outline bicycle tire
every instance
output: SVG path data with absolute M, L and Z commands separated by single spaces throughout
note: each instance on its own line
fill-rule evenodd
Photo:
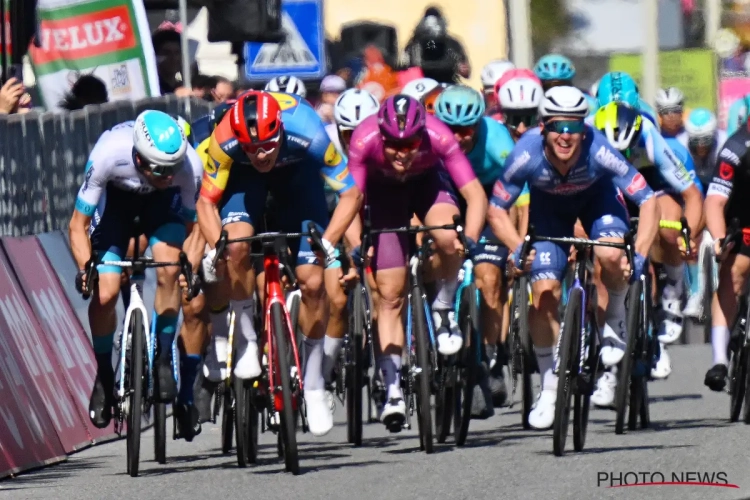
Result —
M 295 294 L 292 299 L 291 304 L 289 308 L 289 316 L 291 324 L 292 330 L 294 332 L 296 341 L 298 346 L 302 346 L 303 342 L 302 334 L 298 327 L 299 315 L 301 300 L 299 296 Z
M 166 403 L 156 401 L 154 405 L 154 449 L 155 461 L 160 464 L 166 464 Z
M 248 463 L 253 464 L 257 464 L 259 425 L 259 413 L 255 403 L 254 390 L 249 383 L 244 388 L 245 394 L 247 417 L 246 441 L 247 459 Z
M 282 407 L 280 412 L 280 436 L 282 440 L 286 470 L 296 475 L 300 474 L 296 434 L 296 415 L 292 401 L 293 400 L 290 363 L 288 355 L 289 349 L 287 335 L 293 333 L 288 331 L 282 304 L 274 303 L 271 307 L 271 317 L 275 344 L 274 348 L 277 374 L 281 384 L 282 400 Z
M 619 365 L 618 380 L 615 395 L 616 418 L 615 425 L 615 434 L 623 434 L 626 414 L 630 390 L 632 370 L 635 350 L 640 332 L 641 299 L 642 287 L 642 281 L 638 279 L 630 285 L 627 296 L 627 311 L 626 330 L 628 333 L 628 339 L 626 345 L 625 353 Z
M 555 456 L 563 456 L 568 433 L 573 387 L 578 374 L 578 356 L 579 348 L 582 292 L 579 288 L 575 288 L 570 291 L 564 317 L 564 328 L 561 333 L 562 337 L 560 341 L 558 381 L 553 430 L 553 452 Z
M 476 284 L 473 282 L 464 289 L 459 312 L 459 323 L 464 337 L 463 360 L 463 383 L 460 389 L 462 398 L 461 405 L 461 419 L 454 424 L 456 446 L 464 446 L 468 435 L 468 430 L 471 418 L 471 411 L 474 388 L 478 383 L 479 377 L 479 360 L 481 345 L 479 333 L 479 305 L 477 300 L 478 294 Z
M 143 376 L 145 349 L 144 342 L 144 320 L 140 309 L 134 309 L 131 315 L 130 324 L 131 339 L 129 381 L 130 385 L 127 424 L 127 471 L 131 477 L 138 477 L 142 416 L 142 402 L 144 381 Z
M 417 380 L 417 407 L 419 434 L 422 447 L 428 455 L 434 452 L 432 427 L 431 399 L 431 370 L 429 362 L 429 340 L 427 335 L 422 292 L 419 286 L 415 285 L 412 289 L 413 333 L 416 350 L 417 363 L 419 370 L 415 376 Z
M 534 400 L 532 376 L 534 364 L 533 351 L 533 347 L 529 330 L 529 323 L 528 276 L 524 275 L 519 278 L 518 298 L 514 292 L 514 300 L 521 299 L 518 303 L 519 320 L 518 321 L 518 333 L 521 351 L 519 358 L 522 378 L 522 404 L 521 411 L 522 425 L 524 429 L 531 429 L 529 422 L 529 415 L 534 404 Z
M 351 337 L 349 344 L 351 365 L 346 370 L 346 379 L 345 383 L 346 389 L 347 429 L 348 442 L 357 447 L 362 446 L 363 420 L 363 403 L 362 392 L 364 383 L 363 379 L 364 373 L 364 351 L 365 308 L 362 288 L 358 285 L 353 292 L 351 323 L 350 333 Z
M 232 378 L 232 391 L 234 394 L 234 421 L 235 445 L 238 467 L 245 468 L 248 463 L 247 434 L 248 428 L 248 412 L 247 407 L 249 403 L 245 389 L 245 381 L 234 376 Z
M 575 452 L 583 451 L 585 445 L 590 409 L 590 403 L 593 387 L 593 379 L 597 372 L 599 355 L 597 344 L 598 340 L 597 319 L 598 299 L 596 289 L 592 284 L 587 290 L 587 310 L 586 314 L 588 334 L 588 356 L 585 363 L 588 378 L 583 385 L 578 383 L 574 397 L 574 434 L 573 439 Z
M 234 430 L 234 401 L 231 389 L 225 386 L 222 392 L 223 404 L 221 435 L 222 443 L 222 452 L 228 455 L 231 451 L 233 446 Z M 223 380 L 221 383 L 224 384 Z
M 448 366 L 443 362 L 439 371 L 440 375 L 440 379 L 438 383 L 438 390 L 435 400 L 435 429 L 436 441 L 440 444 L 444 444 L 446 441 L 451 429 L 451 425 L 455 411 L 455 388 L 456 370 L 454 366 Z M 440 357 L 438 363 L 445 358 Z

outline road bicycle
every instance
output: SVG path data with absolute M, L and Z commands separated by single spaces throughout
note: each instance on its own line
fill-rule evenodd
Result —
M 521 382 L 521 421 L 524 429 L 531 429 L 529 422 L 529 415 L 534 403 L 534 395 L 532 379 L 532 374 L 536 372 L 536 362 L 528 325 L 529 308 L 532 301 L 528 275 L 524 273 L 518 277 L 514 278 L 509 310 L 510 314 L 509 331 L 507 341 L 508 363 L 511 386 L 511 393 L 509 407 L 513 409 L 519 378 Z

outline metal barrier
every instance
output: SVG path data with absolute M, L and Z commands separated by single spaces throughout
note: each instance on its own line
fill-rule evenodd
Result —
M 60 113 L 32 113 L 0 116 L 0 236 L 18 236 L 42 233 L 59 229 L 66 229 L 74 208 L 77 192 L 83 181 L 84 168 L 91 150 L 102 132 L 122 122 L 135 119 L 140 112 L 151 108 L 183 116 L 189 123 L 207 114 L 212 106 L 209 102 L 194 98 L 180 98 L 170 95 L 136 101 L 121 101 L 89 106 L 79 111 Z

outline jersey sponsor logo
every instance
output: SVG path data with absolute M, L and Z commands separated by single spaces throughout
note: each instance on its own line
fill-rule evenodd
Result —
M 498 198 L 505 202 L 510 201 L 511 197 L 510 193 L 506 191 L 502 182 L 498 180 L 495 184 L 492 191 L 493 196 Z
M 740 162 L 738 155 L 733 152 L 729 149 L 727 148 L 723 148 L 719 156 L 723 159 L 729 160 L 731 162 L 735 164 L 739 164 Z
M 348 165 L 344 170 L 337 175 L 336 175 L 335 179 L 338 181 L 344 181 L 344 180 L 349 174 L 349 172 Z
M 298 102 L 292 95 L 288 94 L 281 93 L 275 92 L 269 92 L 275 99 L 279 105 L 280 109 L 282 112 L 293 108 L 297 106 Z
M 727 163 L 722 161 L 720 164 L 719 173 L 720 177 L 724 180 L 729 181 L 733 178 L 734 174 L 734 167 Z
M 506 178 L 511 178 L 516 172 L 530 161 L 531 157 L 530 153 L 525 150 L 516 157 L 510 165 L 506 168 L 505 173 Z
M 595 155 L 595 159 L 604 167 L 620 176 L 626 175 L 629 169 L 629 164 L 620 159 L 606 146 L 602 145 Z
M 293 143 L 300 146 L 305 149 L 309 148 L 311 141 L 307 139 L 291 133 L 287 132 L 286 135 L 287 139 Z
M 212 156 L 208 156 L 204 165 L 204 169 L 206 174 L 213 178 L 215 178 L 218 173 L 219 168 L 222 162 L 215 160 Z
M 631 196 L 647 187 L 647 183 L 643 175 L 638 172 L 633 178 L 630 184 L 626 189 L 627 193 L 631 195 Z
M 683 162 L 675 155 L 671 149 L 667 147 L 663 150 L 663 154 L 677 167 L 675 171 L 675 176 L 681 181 L 686 181 L 690 179 L 690 176 Z
M 716 195 L 724 197 L 729 197 L 731 193 L 731 189 L 729 187 L 718 184 L 716 182 L 712 182 L 709 186 L 706 196 Z
M 85 178 L 82 191 L 84 192 L 88 190 L 90 180 L 92 176 L 94 171 L 94 167 L 92 162 L 88 162 L 87 164 Z
M 324 155 L 324 163 L 328 166 L 335 166 L 340 164 L 343 160 L 341 155 L 335 147 L 335 146 L 331 141 L 328 146 Z

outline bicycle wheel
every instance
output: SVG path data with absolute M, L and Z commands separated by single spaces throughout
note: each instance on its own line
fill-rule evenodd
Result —
M 445 358 L 441 356 L 438 361 L 440 365 L 438 379 L 438 390 L 435 399 L 435 432 L 437 442 L 441 444 L 445 443 L 450 432 L 453 415 L 455 411 L 455 404 L 456 394 L 455 390 L 456 370 L 455 366 L 448 366 L 444 361 Z
M 254 389 L 248 385 L 245 388 L 245 394 L 247 418 L 246 440 L 247 462 L 253 464 L 257 463 L 259 426 L 260 414 L 255 404 Z
M 630 390 L 632 371 L 636 347 L 641 333 L 640 328 L 642 281 L 638 278 L 629 288 L 627 297 L 627 315 L 626 330 L 628 333 L 628 339 L 626 345 L 625 353 L 619 365 L 618 379 L 615 397 L 616 415 L 615 430 L 616 434 L 622 434 L 624 431 L 624 427 L 626 412 L 628 408 L 628 401 Z
M 585 365 L 586 373 L 579 376 L 574 397 L 574 450 L 578 452 L 582 451 L 585 444 L 588 420 L 589 420 L 590 400 L 593 390 L 593 380 L 597 372 L 599 355 L 597 346 L 598 336 L 596 315 L 598 306 L 595 286 L 590 286 L 587 290 L 588 297 L 586 318 L 587 324 L 587 333 L 586 337 L 588 350 Z
M 529 325 L 528 321 L 529 315 L 528 282 L 528 276 L 524 275 L 518 279 L 518 295 L 514 294 L 514 300 L 518 300 L 518 311 L 519 315 L 518 324 L 518 335 L 520 351 L 517 355 L 520 366 L 520 371 L 522 378 L 522 403 L 521 412 L 522 424 L 524 429 L 531 429 L 529 422 L 529 415 L 532 409 L 534 402 L 532 379 L 535 363 L 533 355 L 533 348 L 529 330 Z
M 416 390 L 419 433 L 422 446 L 425 452 L 429 454 L 434 451 L 433 442 L 431 404 L 431 368 L 429 362 L 429 355 L 430 341 L 427 334 L 422 292 L 419 286 L 414 285 L 411 296 L 413 316 L 413 334 L 416 347 L 417 368 L 416 372 L 417 386 Z
M 282 306 L 278 302 L 271 305 L 271 315 L 273 331 L 275 359 L 276 380 L 280 380 L 281 388 L 281 405 L 279 405 L 278 394 L 274 393 L 275 406 L 279 411 L 281 419 L 280 424 L 280 437 L 282 441 L 286 470 L 298 475 L 300 471 L 296 438 L 296 417 L 293 405 L 293 390 L 291 378 L 291 370 L 289 358 L 289 348 L 287 335 L 292 333 L 288 331 Z
M 471 410 L 474 387 L 478 384 L 479 374 L 479 366 L 481 358 L 481 342 L 479 332 L 479 305 L 477 300 L 478 294 L 476 286 L 473 282 L 464 289 L 461 299 L 461 306 L 459 310 L 459 325 L 464 336 L 462 383 L 456 390 L 462 392 L 455 397 L 462 396 L 460 419 L 456 419 L 454 426 L 456 445 L 463 446 L 466 442 L 471 415 Z
M 235 403 L 233 398 L 231 389 L 225 386 L 222 390 L 222 396 L 223 400 L 222 405 L 223 409 L 222 418 L 221 436 L 222 442 L 222 451 L 225 455 L 231 452 L 233 441 Z M 221 384 L 225 384 L 222 380 Z
M 346 389 L 347 429 L 348 442 L 357 446 L 362 446 L 363 417 L 362 413 L 363 401 L 362 397 L 364 369 L 364 356 L 365 320 L 365 309 L 363 293 L 361 286 L 357 286 L 353 292 L 352 311 L 350 318 L 350 337 L 349 348 L 350 352 L 349 365 L 346 370 L 346 379 L 345 383 Z
M 581 305 L 582 295 L 580 288 L 575 288 L 570 291 L 564 317 L 564 328 L 561 333 L 562 337 L 559 342 L 559 362 L 557 395 L 553 428 L 553 451 L 556 456 L 563 456 L 567 438 L 574 380 L 578 377 L 578 360 L 580 336 Z
M 139 460 L 142 414 L 142 403 L 144 379 L 143 374 L 145 352 L 144 339 L 144 321 L 140 309 L 135 309 L 132 313 L 130 321 L 131 343 L 130 353 L 128 409 L 127 426 L 127 471 L 131 477 L 138 477 Z
M 236 446 L 236 454 L 239 468 L 246 468 L 248 461 L 247 437 L 248 425 L 248 406 L 250 403 L 248 400 L 244 380 L 233 376 L 232 381 L 232 391 L 234 394 L 234 427 Z
M 160 464 L 166 464 L 166 403 L 160 402 L 156 402 L 154 405 L 154 447 L 155 461 Z

